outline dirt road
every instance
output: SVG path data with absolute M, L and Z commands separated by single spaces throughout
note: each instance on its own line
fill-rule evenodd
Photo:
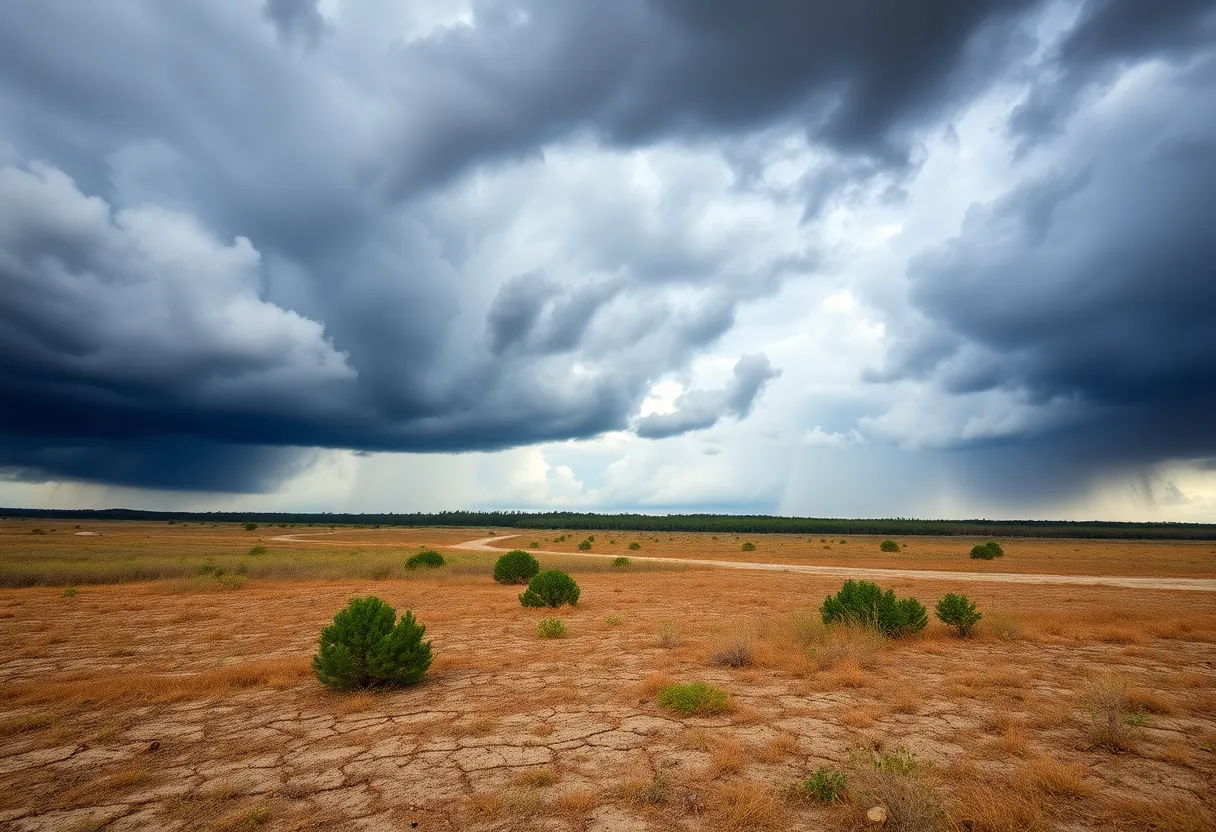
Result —
M 1216 592 L 1216 579 L 1204 578 L 1137 577 L 1117 576 L 993 573 L 803 565 L 630 555 L 631 560 L 707 566 L 758 571 L 790 572 L 815 575 L 887 580 L 894 578 L 924 580 L 1000 583 L 1111 586 L 1124 588 Z M 517 534 L 488 537 L 437 548 L 486 552 L 502 552 L 507 550 L 490 544 L 522 536 Z M 274 537 L 272 541 L 329 545 L 397 545 L 309 539 L 312 535 L 291 534 Z M 576 553 L 531 549 L 534 554 L 560 555 L 566 557 L 616 558 L 615 554 Z M 334 536 L 340 532 L 316 533 Z

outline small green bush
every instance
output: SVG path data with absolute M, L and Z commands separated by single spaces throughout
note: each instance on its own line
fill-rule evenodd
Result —
M 321 633 L 319 652 L 313 658 L 312 666 L 319 680 L 328 687 L 341 690 L 409 685 L 421 682 L 432 661 L 431 642 L 421 640 L 426 628 L 417 622 L 409 610 L 396 622 L 396 610 L 378 597 L 354 598 Z
M 244 529 L 247 531 L 253 531 L 257 529 L 258 525 L 252 522 L 248 522 L 244 524 Z
M 884 552 L 898 552 L 900 548 L 898 543 L 892 540 L 884 540 L 880 545 L 880 550 Z
M 754 543 L 750 542 L 744 542 L 741 547 L 741 551 L 748 552 L 756 551 L 756 547 Z
M 928 623 L 926 608 L 913 598 L 896 599 L 893 590 L 882 591 L 874 582 L 847 580 L 837 594 L 826 598 L 820 610 L 824 624 L 846 623 L 875 628 L 885 636 L 895 638 L 911 635 L 921 631 Z
M 564 638 L 567 634 L 564 623 L 561 619 L 553 618 L 547 618 L 539 622 L 538 627 L 538 634 L 541 639 L 557 639 Z
M 659 691 L 658 702 L 660 706 L 686 717 L 696 715 L 701 716 L 717 714 L 727 710 L 729 703 L 729 697 L 726 691 L 701 681 L 684 684 L 675 684 L 665 687 Z
M 1002 547 L 994 541 L 990 541 L 984 544 L 980 544 L 973 547 L 970 553 L 970 559 L 978 559 L 991 560 L 1004 554 Z
M 266 554 L 267 550 L 265 546 L 254 546 L 249 550 L 248 555 L 253 557 L 260 556 Z
M 525 584 L 539 573 L 539 562 L 530 554 L 522 550 L 512 550 L 501 556 L 495 563 L 493 574 L 494 580 L 499 583 L 508 584 Z
M 842 539 L 838 542 L 841 544 L 847 544 L 848 541 L 844 539 Z
M 610 616 L 605 618 L 605 623 L 610 626 L 620 626 L 624 621 L 619 617 L 614 616 Z
M 628 557 L 618 556 L 612 562 L 612 567 L 618 569 L 630 567 L 631 562 Z
M 636 551 L 641 549 L 641 544 L 635 541 L 629 543 L 627 548 L 630 550 Z
M 529 544 L 530 548 L 537 549 L 538 549 L 540 545 L 538 541 L 533 541 Z
M 576 582 L 566 573 L 559 570 L 547 570 L 537 574 L 529 581 L 527 590 L 519 596 L 521 605 L 528 607 L 541 607 L 546 606 L 556 608 L 565 604 L 576 605 L 581 591 Z
M 799 799 L 813 801 L 825 804 L 840 802 L 844 801 L 847 782 L 845 774 L 837 769 L 820 767 L 805 779 L 794 784 L 789 790 L 791 796 Z
M 77 587 L 73 586 L 70 586 L 65 588 L 62 592 L 62 596 L 66 598 L 74 598 L 78 595 L 79 591 Z
M 428 568 L 436 568 L 441 567 L 445 564 L 445 560 L 441 554 L 436 551 L 427 549 L 417 553 L 407 559 L 405 565 L 406 569 L 413 570 L 423 567 Z
M 592 543 L 590 539 L 586 539 L 578 543 L 577 548 L 581 551 L 590 551 L 592 547 Z
M 936 605 L 936 617 L 943 623 L 949 626 L 955 627 L 959 636 L 964 638 L 969 635 L 982 616 L 976 609 L 975 604 L 969 600 L 966 596 L 950 593 L 938 601 Z
M 595 541 L 595 535 L 590 535 L 585 539 L 593 544 Z

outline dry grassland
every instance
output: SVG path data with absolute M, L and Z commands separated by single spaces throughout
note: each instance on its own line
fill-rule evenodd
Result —
M 470 540 L 482 530 L 361 531 L 386 545 L 347 549 L 270 542 L 281 530 L 117 525 L 83 539 L 61 528 L 32 542 L 9 522 L 0 536 L 0 565 L 34 574 L 81 568 L 102 577 L 113 564 L 179 565 L 165 580 L 81 586 L 75 597 L 49 586 L 0 589 L 0 826 L 14 830 L 257 829 L 833 830 L 852 827 L 874 798 L 892 806 L 891 828 L 996 830 L 1202 830 L 1216 828 L 1216 593 L 973 583 L 962 588 L 986 614 L 974 638 L 963 642 L 934 622 L 920 639 L 888 643 L 860 630 L 823 630 L 814 609 L 840 582 L 816 576 L 690 568 L 612 571 L 604 561 L 582 561 L 580 606 L 561 611 L 568 638 L 538 639 L 537 621 L 554 613 L 520 608 L 515 589 L 488 580 L 491 556 L 448 552 L 457 567 L 406 575 L 400 564 L 414 547 Z M 308 668 L 320 629 L 350 597 L 372 593 L 425 622 L 438 656 L 425 685 L 384 693 L 338 694 L 321 689 Z M 658 708 L 655 694 L 669 682 L 705 680 L 730 692 L 730 710 L 717 716 L 681 718 Z M 839 768 L 874 797 L 828 806 L 792 798 L 788 787 L 822 766 Z M 239 560 L 256 544 L 276 569 L 234 583 L 197 574 L 197 563 Z M 923 762 L 915 776 L 877 771 L 869 757 L 903 746 Z M 888 585 L 927 604 L 958 585 L 906 579 Z M 1194 544 L 1174 543 L 1160 548 L 1165 564 L 1186 563 Z M 376 580 L 359 572 L 371 564 L 393 564 L 393 574 Z M 758 538 L 751 560 L 767 559 L 771 538 Z M 899 557 L 920 569 L 915 539 Z M 1017 540 L 997 567 L 1024 556 Z

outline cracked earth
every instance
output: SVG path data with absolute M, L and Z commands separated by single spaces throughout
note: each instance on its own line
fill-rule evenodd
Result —
M 584 597 L 577 609 L 560 611 L 571 637 L 541 641 L 535 631 L 541 613 L 520 608 L 515 589 L 470 576 L 401 581 L 266 582 L 231 591 L 176 592 L 156 583 L 84 588 L 72 599 L 52 589 L 0 590 L 0 828 L 13 830 L 364 829 L 836 829 L 842 821 L 838 811 L 780 800 L 780 789 L 822 765 L 846 767 L 858 748 L 905 746 L 942 773 L 942 792 L 960 818 L 978 810 L 952 791 L 959 783 L 1011 779 L 1045 756 L 1071 765 L 1086 785 L 1082 794 L 1064 798 L 1041 796 L 1043 828 L 1102 829 L 1130 811 L 1120 795 L 1142 795 L 1203 827 L 1212 818 L 1216 753 L 1216 607 L 1210 594 L 1103 587 L 977 586 L 964 591 L 1021 630 L 962 642 L 940 631 L 865 655 L 814 659 L 788 641 L 790 616 L 812 610 L 840 581 L 824 576 L 694 569 L 682 572 L 578 575 Z M 321 689 L 308 669 L 319 630 L 350 597 L 374 593 L 425 622 L 438 657 L 425 685 L 375 694 L 337 694 Z M 1116 755 L 1090 747 L 1084 685 L 1112 671 L 1128 681 L 1146 704 L 1135 751 Z M 681 718 L 659 709 L 654 692 L 665 681 L 706 680 L 731 692 L 734 710 L 713 718 Z M 708 663 L 722 641 L 743 638 L 754 647 L 757 666 L 735 670 Z M 946 583 L 908 580 L 891 584 L 926 601 L 954 588 Z M 1170 617 L 1181 597 L 1187 598 L 1188 614 Z M 647 799 L 658 783 L 665 799 Z

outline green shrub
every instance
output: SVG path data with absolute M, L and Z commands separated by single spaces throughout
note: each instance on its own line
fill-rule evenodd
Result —
M 936 603 L 936 616 L 942 623 L 956 628 L 958 635 L 965 638 L 970 634 L 975 625 L 983 617 L 976 609 L 975 604 L 969 600 L 966 596 L 949 593 Z
M 62 596 L 66 598 L 73 598 L 77 596 L 79 591 L 77 587 L 73 586 L 67 586 L 62 592 Z
M 43 529 L 39 528 L 33 528 L 30 533 L 33 535 L 44 535 L 47 533 Z
M 254 546 L 249 550 L 248 555 L 253 557 L 260 556 L 266 554 L 267 550 L 265 546 Z
M 527 590 L 519 596 L 520 602 L 524 607 L 541 607 L 546 606 L 556 608 L 564 604 L 576 605 L 581 591 L 577 584 L 567 573 L 557 570 L 547 570 L 537 574 L 529 581 Z
M 595 541 L 595 535 L 590 535 L 585 539 L 593 544 Z
M 577 548 L 581 551 L 590 551 L 592 547 L 592 543 L 590 539 L 586 539 L 578 543 Z
M 561 619 L 553 618 L 547 618 L 539 622 L 538 627 L 538 633 L 540 638 L 545 639 L 557 639 L 564 638 L 567 634 L 564 623 Z
M 629 543 L 627 548 L 630 550 L 636 551 L 641 549 L 641 544 L 635 541 Z
M 406 569 L 413 570 L 423 567 L 428 568 L 436 568 L 441 567 L 445 564 L 445 560 L 441 554 L 433 550 L 428 549 L 419 552 L 411 556 L 406 560 L 405 565 Z
M 619 617 L 614 616 L 610 616 L 605 618 L 605 623 L 610 626 L 620 626 L 624 621 Z
M 892 540 L 884 540 L 880 545 L 880 550 L 884 552 L 898 552 L 900 548 L 898 543 Z
M 244 524 L 244 529 L 247 531 L 253 531 L 257 529 L 258 525 L 252 522 L 248 522 Z
M 741 547 L 741 551 L 749 552 L 756 551 L 756 547 L 754 543 L 750 542 L 744 542 Z
M 915 598 L 896 599 L 893 590 L 882 591 L 874 582 L 847 580 L 836 595 L 827 597 L 820 609 L 823 622 L 827 624 L 846 623 L 875 628 L 885 636 L 896 638 L 920 632 L 927 624 L 927 611 Z
M 844 773 L 836 769 L 821 767 L 815 770 L 809 777 L 794 784 L 789 790 L 790 795 L 798 799 L 814 801 L 825 804 L 830 804 L 844 801 L 847 781 Z
M 319 651 L 313 658 L 312 667 L 318 678 L 325 685 L 339 690 L 410 685 L 422 681 L 432 661 L 431 642 L 421 640 L 426 628 L 417 622 L 409 610 L 397 622 L 395 609 L 377 597 L 353 598 L 346 608 L 336 615 L 332 624 L 322 630 Z
M 980 544 L 973 547 L 970 553 L 971 559 L 980 559 L 991 560 L 1004 554 L 1002 547 L 994 541 L 990 541 L 984 544 Z
M 508 584 L 525 584 L 539 573 L 539 562 L 530 554 L 522 550 L 512 550 L 501 556 L 495 563 L 493 574 L 494 580 L 499 583 Z
M 684 684 L 675 684 L 664 687 L 659 691 L 658 702 L 660 706 L 686 717 L 696 715 L 701 716 L 717 714 L 727 710 L 729 703 L 729 697 L 726 691 L 701 681 Z
M 631 563 L 629 557 L 619 556 L 612 561 L 612 567 L 620 569 L 629 567 Z
M 538 541 L 533 541 L 529 544 L 530 548 L 537 549 L 538 549 L 540 545 Z
M 842 539 L 838 542 L 841 544 L 847 544 L 848 541 L 844 539 Z

